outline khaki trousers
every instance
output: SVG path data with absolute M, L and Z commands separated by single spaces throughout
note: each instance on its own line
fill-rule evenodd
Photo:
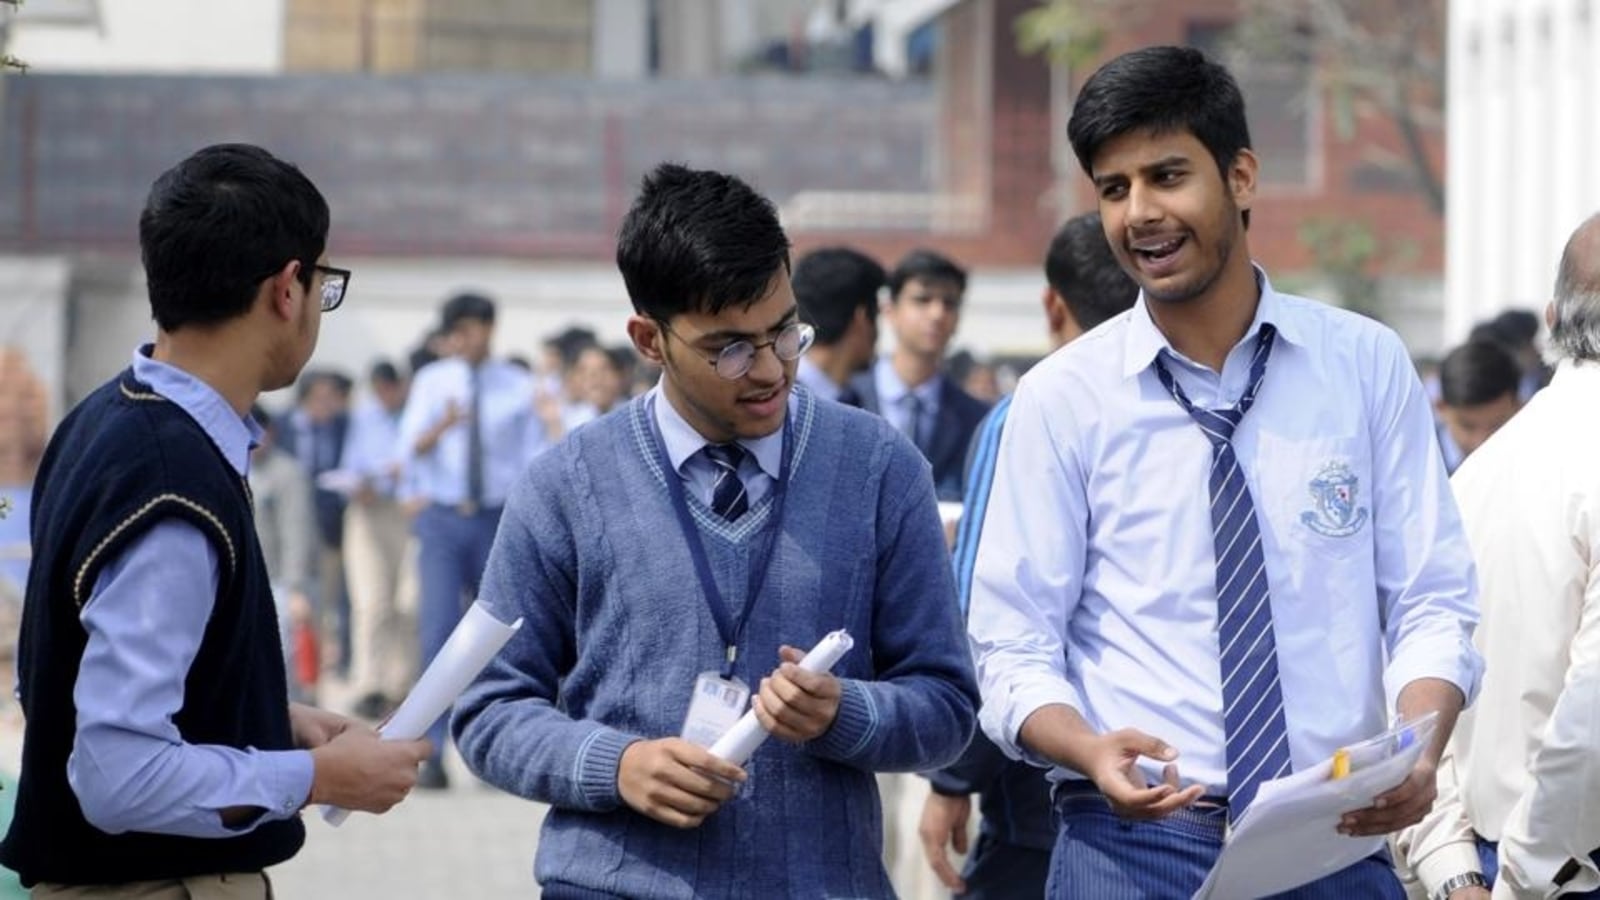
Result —
M 396 701 L 405 695 L 416 675 L 418 653 L 416 551 L 410 536 L 410 519 L 396 501 L 379 499 L 368 503 L 352 502 L 346 509 L 343 548 L 346 580 L 350 599 L 351 656 L 349 674 L 356 698 L 377 691 Z
M 270 881 L 264 872 L 242 874 L 238 873 L 196 876 L 180 879 L 86 886 L 40 883 L 31 890 L 34 900 L 45 898 L 52 900 L 271 900 L 273 894 Z

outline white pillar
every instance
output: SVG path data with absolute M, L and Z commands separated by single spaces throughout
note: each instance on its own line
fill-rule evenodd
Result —
M 593 75 L 601 79 L 640 79 L 648 76 L 648 55 L 649 27 L 648 0 L 596 0 L 592 17 Z

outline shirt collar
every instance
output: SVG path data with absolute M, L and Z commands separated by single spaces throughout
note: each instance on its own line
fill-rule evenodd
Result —
M 241 417 L 213 387 L 184 370 L 152 358 L 153 345 L 146 344 L 137 349 L 133 355 L 132 369 L 134 377 L 153 391 L 174 403 L 198 424 L 232 467 L 242 476 L 247 474 L 251 449 L 259 443 L 262 433 L 260 425 L 250 416 Z
M 941 388 L 943 376 L 938 374 L 913 389 L 906 386 L 894 369 L 890 358 L 882 357 L 874 364 L 874 376 L 880 408 L 885 409 L 896 406 L 902 402 L 907 394 L 914 394 L 922 400 L 925 406 L 937 403 Z
M 836 383 L 825 373 L 807 356 L 803 356 L 799 359 L 796 375 L 796 380 L 805 386 L 820 398 L 831 400 L 837 400 L 842 391 L 841 386 Z
M 659 384 L 650 391 L 650 400 L 666 449 L 669 462 L 675 472 L 682 476 L 687 462 L 709 443 L 676 409 Z M 736 442 L 752 455 L 763 472 L 775 479 L 780 478 L 783 448 L 783 428 L 779 428 L 771 434 L 757 438 L 742 438 Z M 793 416 L 795 399 L 791 392 L 788 414 Z
M 1124 343 L 1123 378 L 1133 377 L 1151 366 L 1159 353 L 1165 349 L 1175 351 L 1152 319 L 1142 290 L 1132 310 Z M 1259 291 L 1259 299 L 1254 317 L 1241 342 L 1254 339 L 1262 324 L 1270 323 L 1277 329 L 1278 338 L 1299 346 L 1305 346 L 1304 331 L 1299 321 L 1287 307 L 1262 268 L 1253 264 Z

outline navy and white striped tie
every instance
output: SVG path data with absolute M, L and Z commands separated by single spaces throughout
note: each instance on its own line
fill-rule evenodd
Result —
M 1194 407 L 1159 356 L 1156 361 L 1157 374 L 1164 387 L 1191 416 L 1212 443 L 1213 456 L 1209 482 L 1216 565 L 1217 608 L 1228 781 L 1229 818 L 1236 821 L 1250 805 L 1261 783 L 1290 773 L 1291 763 L 1261 536 L 1251 494 L 1231 442 L 1235 430 L 1257 395 L 1275 339 L 1275 328 L 1264 324 L 1260 330 L 1245 392 L 1235 406 L 1214 411 Z
M 728 521 L 736 521 L 748 508 L 748 499 L 743 481 L 738 474 L 738 469 L 747 452 L 738 443 L 723 444 L 707 444 L 703 449 L 706 456 L 712 463 L 715 471 L 712 495 L 712 511 Z

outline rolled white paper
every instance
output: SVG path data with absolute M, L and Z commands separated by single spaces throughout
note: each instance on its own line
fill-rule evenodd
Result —
M 410 740 L 422 737 L 432 723 L 449 710 L 458 697 L 523 624 L 521 617 L 509 626 L 497 620 L 475 602 L 467 611 L 444 645 L 392 716 L 377 730 L 385 740 Z M 323 806 L 323 819 L 337 828 L 349 814 L 348 810 L 332 806 Z
M 746 712 L 732 728 L 713 744 L 709 751 L 713 755 L 737 766 L 743 766 L 768 736 L 753 709 Z M 811 672 L 827 672 L 853 647 L 853 640 L 845 630 L 839 630 L 827 634 L 798 663 L 799 668 Z

